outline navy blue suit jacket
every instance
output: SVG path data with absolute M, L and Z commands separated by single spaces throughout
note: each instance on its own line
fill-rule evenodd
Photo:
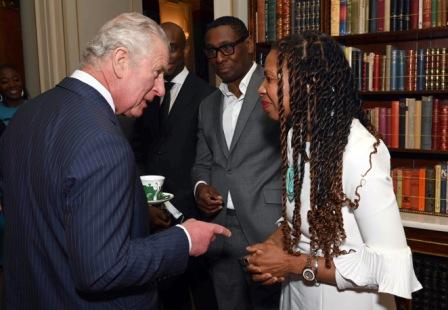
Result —
M 188 240 L 181 228 L 176 227 L 149 237 L 147 208 L 141 184 L 136 174 L 133 152 L 121 131 L 116 117 L 104 98 L 93 88 L 73 78 L 66 78 L 53 89 L 23 105 L 0 140 L 0 189 L 4 192 L 5 228 L 5 302 L 8 309 L 152 309 L 156 307 L 155 283 L 158 278 L 182 272 L 186 267 L 188 259 Z

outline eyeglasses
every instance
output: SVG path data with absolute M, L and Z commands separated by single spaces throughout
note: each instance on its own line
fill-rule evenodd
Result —
M 222 53 L 224 56 L 228 56 L 233 55 L 235 51 L 235 47 L 239 44 L 245 41 L 248 37 L 248 35 L 244 35 L 244 36 L 234 42 L 224 44 L 216 48 L 212 47 L 208 47 L 203 50 L 205 54 L 208 59 L 212 59 L 217 57 L 218 51 Z

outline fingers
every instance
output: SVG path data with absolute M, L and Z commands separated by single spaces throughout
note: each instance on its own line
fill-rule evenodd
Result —
M 214 235 L 219 234 L 217 235 L 222 235 L 230 238 L 231 234 L 230 230 L 229 230 L 223 226 L 216 224 L 211 224 L 209 225 L 213 225 L 212 232 L 213 230 Z

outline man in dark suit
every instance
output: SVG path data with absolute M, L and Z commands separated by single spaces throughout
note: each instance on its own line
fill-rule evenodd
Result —
M 192 174 L 196 185 L 195 194 L 198 207 L 212 218 L 214 222 L 224 224 L 232 231 L 232 237 L 227 240 L 218 237 L 207 254 L 212 260 L 212 273 L 219 309 L 279 309 L 280 286 L 264 287 L 253 282 L 239 263 L 239 258 L 246 254 L 246 247 L 257 240 L 265 240 L 276 228 L 275 222 L 281 217 L 280 147 L 278 124 L 269 119 L 262 109 L 261 100 L 257 91 L 263 79 L 263 69 L 253 62 L 254 47 L 244 23 L 235 17 L 225 16 L 217 19 L 208 26 L 205 38 L 205 54 L 223 82 L 216 91 L 201 102 L 199 113 L 197 154 Z
M 230 234 L 224 227 L 191 220 L 158 234 L 149 236 L 146 201 L 141 183 L 136 173 L 133 153 L 120 128 L 115 114 L 139 117 L 146 106 L 146 102 L 164 94 L 163 73 L 167 68 L 168 56 L 167 40 L 163 31 L 154 21 L 137 13 L 127 13 L 119 16 L 104 25 L 84 51 L 82 67 L 52 89 L 22 106 L 0 140 L 0 189 L 3 193 L 3 206 L 5 213 L 5 304 L 8 309 L 157 309 L 156 281 L 160 278 L 183 272 L 187 265 L 189 255 L 196 256 L 205 252 L 215 233 Z
M 162 230 L 167 228 L 183 218 L 198 218 L 198 212 L 191 187 L 191 170 L 196 153 L 197 131 L 197 116 L 200 103 L 205 97 L 214 91 L 213 87 L 190 72 L 185 66 L 186 38 L 182 28 L 171 22 L 160 24 L 167 36 L 170 48 L 168 66 L 165 79 L 169 85 L 163 98 L 156 98 L 153 102 L 136 121 L 133 143 L 137 161 L 143 174 L 164 175 L 165 179 L 163 190 L 174 194 L 174 199 L 163 206 L 150 206 L 149 210 L 152 226 Z M 204 259 L 200 257 L 191 259 L 186 273 L 163 281 L 159 284 L 159 292 L 163 306 L 165 310 L 172 310 L 193 309 L 190 300 L 190 289 L 196 310 L 211 310 L 216 309 L 216 301 L 211 280 Z M 181 213 L 175 213 L 173 217 L 166 211 L 165 206 L 172 210 L 173 206 Z

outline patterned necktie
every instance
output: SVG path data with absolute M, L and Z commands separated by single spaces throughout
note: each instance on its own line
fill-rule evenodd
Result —
M 162 102 L 160 106 L 160 117 L 161 123 L 167 119 L 169 112 L 170 102 L 171 96 L 170 91 L 174 83 L 173 83 L 169 81 L 165 81 L 165 95 Z

